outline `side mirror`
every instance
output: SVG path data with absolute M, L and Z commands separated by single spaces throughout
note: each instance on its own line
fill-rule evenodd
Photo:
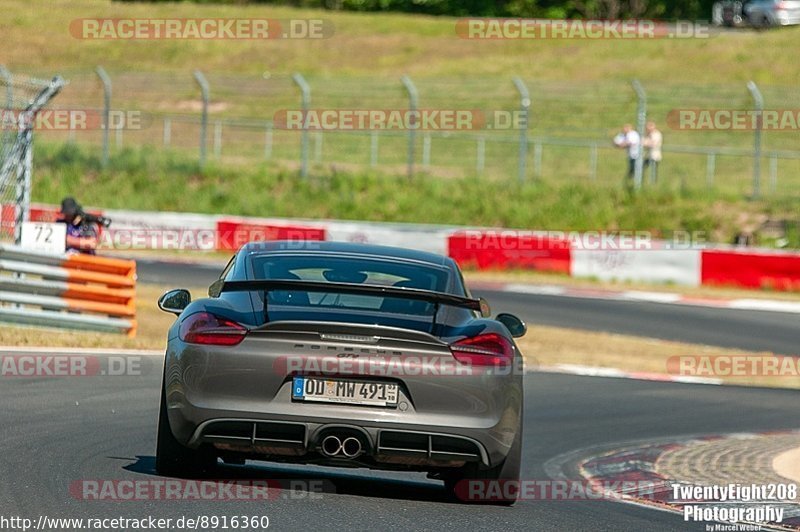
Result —
M 481 316 L 484 317 L 490 317 L 491 315 L 491 309 L 489 304 L 488 301 L 481 297 L 479 298 L 480 304 L 480 308 Z
M 511 333 L 512 337 L 517 338 L 524 336 L 527 331 L 527 326 L 521 319 L 514 315 L 506 313 L 502 313 L 497 315 L 495 319 L 505 325 Z
M 191 302 L 191 296 L 189 291 L 185 289 L 173 289 L 163 294 L 158 301 L 158 307 L 163 311 L 175 314 L 176 315 L 180 315 L 183 311 Z

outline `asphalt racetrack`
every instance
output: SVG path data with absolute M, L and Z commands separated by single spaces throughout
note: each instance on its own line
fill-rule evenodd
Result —
M 271 529 L 309 531 L 372 530 L 704 530 L 705 523 L 685 523 L 680 515 L 611 501 L 519 501 L 514 507 L 470 506 L 447 501 L 440 484 L 421 475 L 274 465 L 250 461 L 247 466 L 221 465 L 214 478 L 277 479 L 298 490 L 285 490 L 273 501 L 84 500 L 73 487 L 84 480 L 163 480 L 154 473 L 155 440 L 161 373 L 161 357 L 143 357 L 140 375 L 57 378 L 5 378 L 1 390 L 3 436 L 0 445 L 0 504 L 5 516 L 97 518 L 105 517 L 170 518 L 209 516 L 268 516 Z M 525 425 L 522 476 L 524 480 L 546 480 L 544 464 L 558 455 L 582 448 L 673 436 L 800 428 L 799 392 L 530 373 L 525 380 Z M 495 311 L 512 310 L 531 322 L 624 332 L 737 347 L 792 352 L 800 342 L 796 316 L 769 312 L 727 311 L 642 303 L 590 301 L 547 296 L 487 294 Z M 197 286 L 211 281 L 219 270 L 141 262 L 140 281 Z

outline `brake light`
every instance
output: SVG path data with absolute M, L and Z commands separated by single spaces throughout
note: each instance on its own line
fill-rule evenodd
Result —
M 505 337 L 495 333 L 488 333 L 458 341 L 450 346 L 453 356 L 461 363 L 476 366 L 506 366 L 512 363 L 514 354 L 512 343 Z
M 230 346 L 236 345 L 242 341 L 247 333 L 247 329 L 236 322 L 205 312 L 197 312 L 185 318 L 181 324 L 178 337 L 183 341 L 196 344 Z

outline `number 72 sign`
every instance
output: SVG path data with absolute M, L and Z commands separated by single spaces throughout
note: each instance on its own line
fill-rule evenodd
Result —
M 66 246 L 66 224 L 62 223 L 30 222 L 24 222 L 22 225 L 21 238 L 21 245 L 23 248 L 57 254 L 64 254 Z

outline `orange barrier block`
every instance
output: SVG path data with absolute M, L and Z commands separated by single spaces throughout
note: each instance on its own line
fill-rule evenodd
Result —
M 102 314 L 115 317 L 135 317 L 135 300 L 131 297 L 126 304 L 110 303 L 79 299 L 74 299 L 64 298 L 69 310 L 91 312 Z
M 103 284 L 112 288 L 131 288 L 135 287 L 135 278 L 107 273 L 98 273 L 93 271 L 83 270 L 77 270 L 67 269 L 67 281 L 73 283 L 90 283 Z
M 136 264 L 134 260 L 119 259 L 94 255 L 76 254 L 72 254 L 67 257 L 61 266 L 69 269 L 82 270 L 118 275 L 135 279 L 136 275 Z
M 125 305 L 131 304 L 135 297 L 135 290 L 126 288 L 117 289 L 113 289 L 102 286 L 68 283 L 67 288 L 60 296 L 66 299 L 85 300 L 108 303 L 113 303 Z

